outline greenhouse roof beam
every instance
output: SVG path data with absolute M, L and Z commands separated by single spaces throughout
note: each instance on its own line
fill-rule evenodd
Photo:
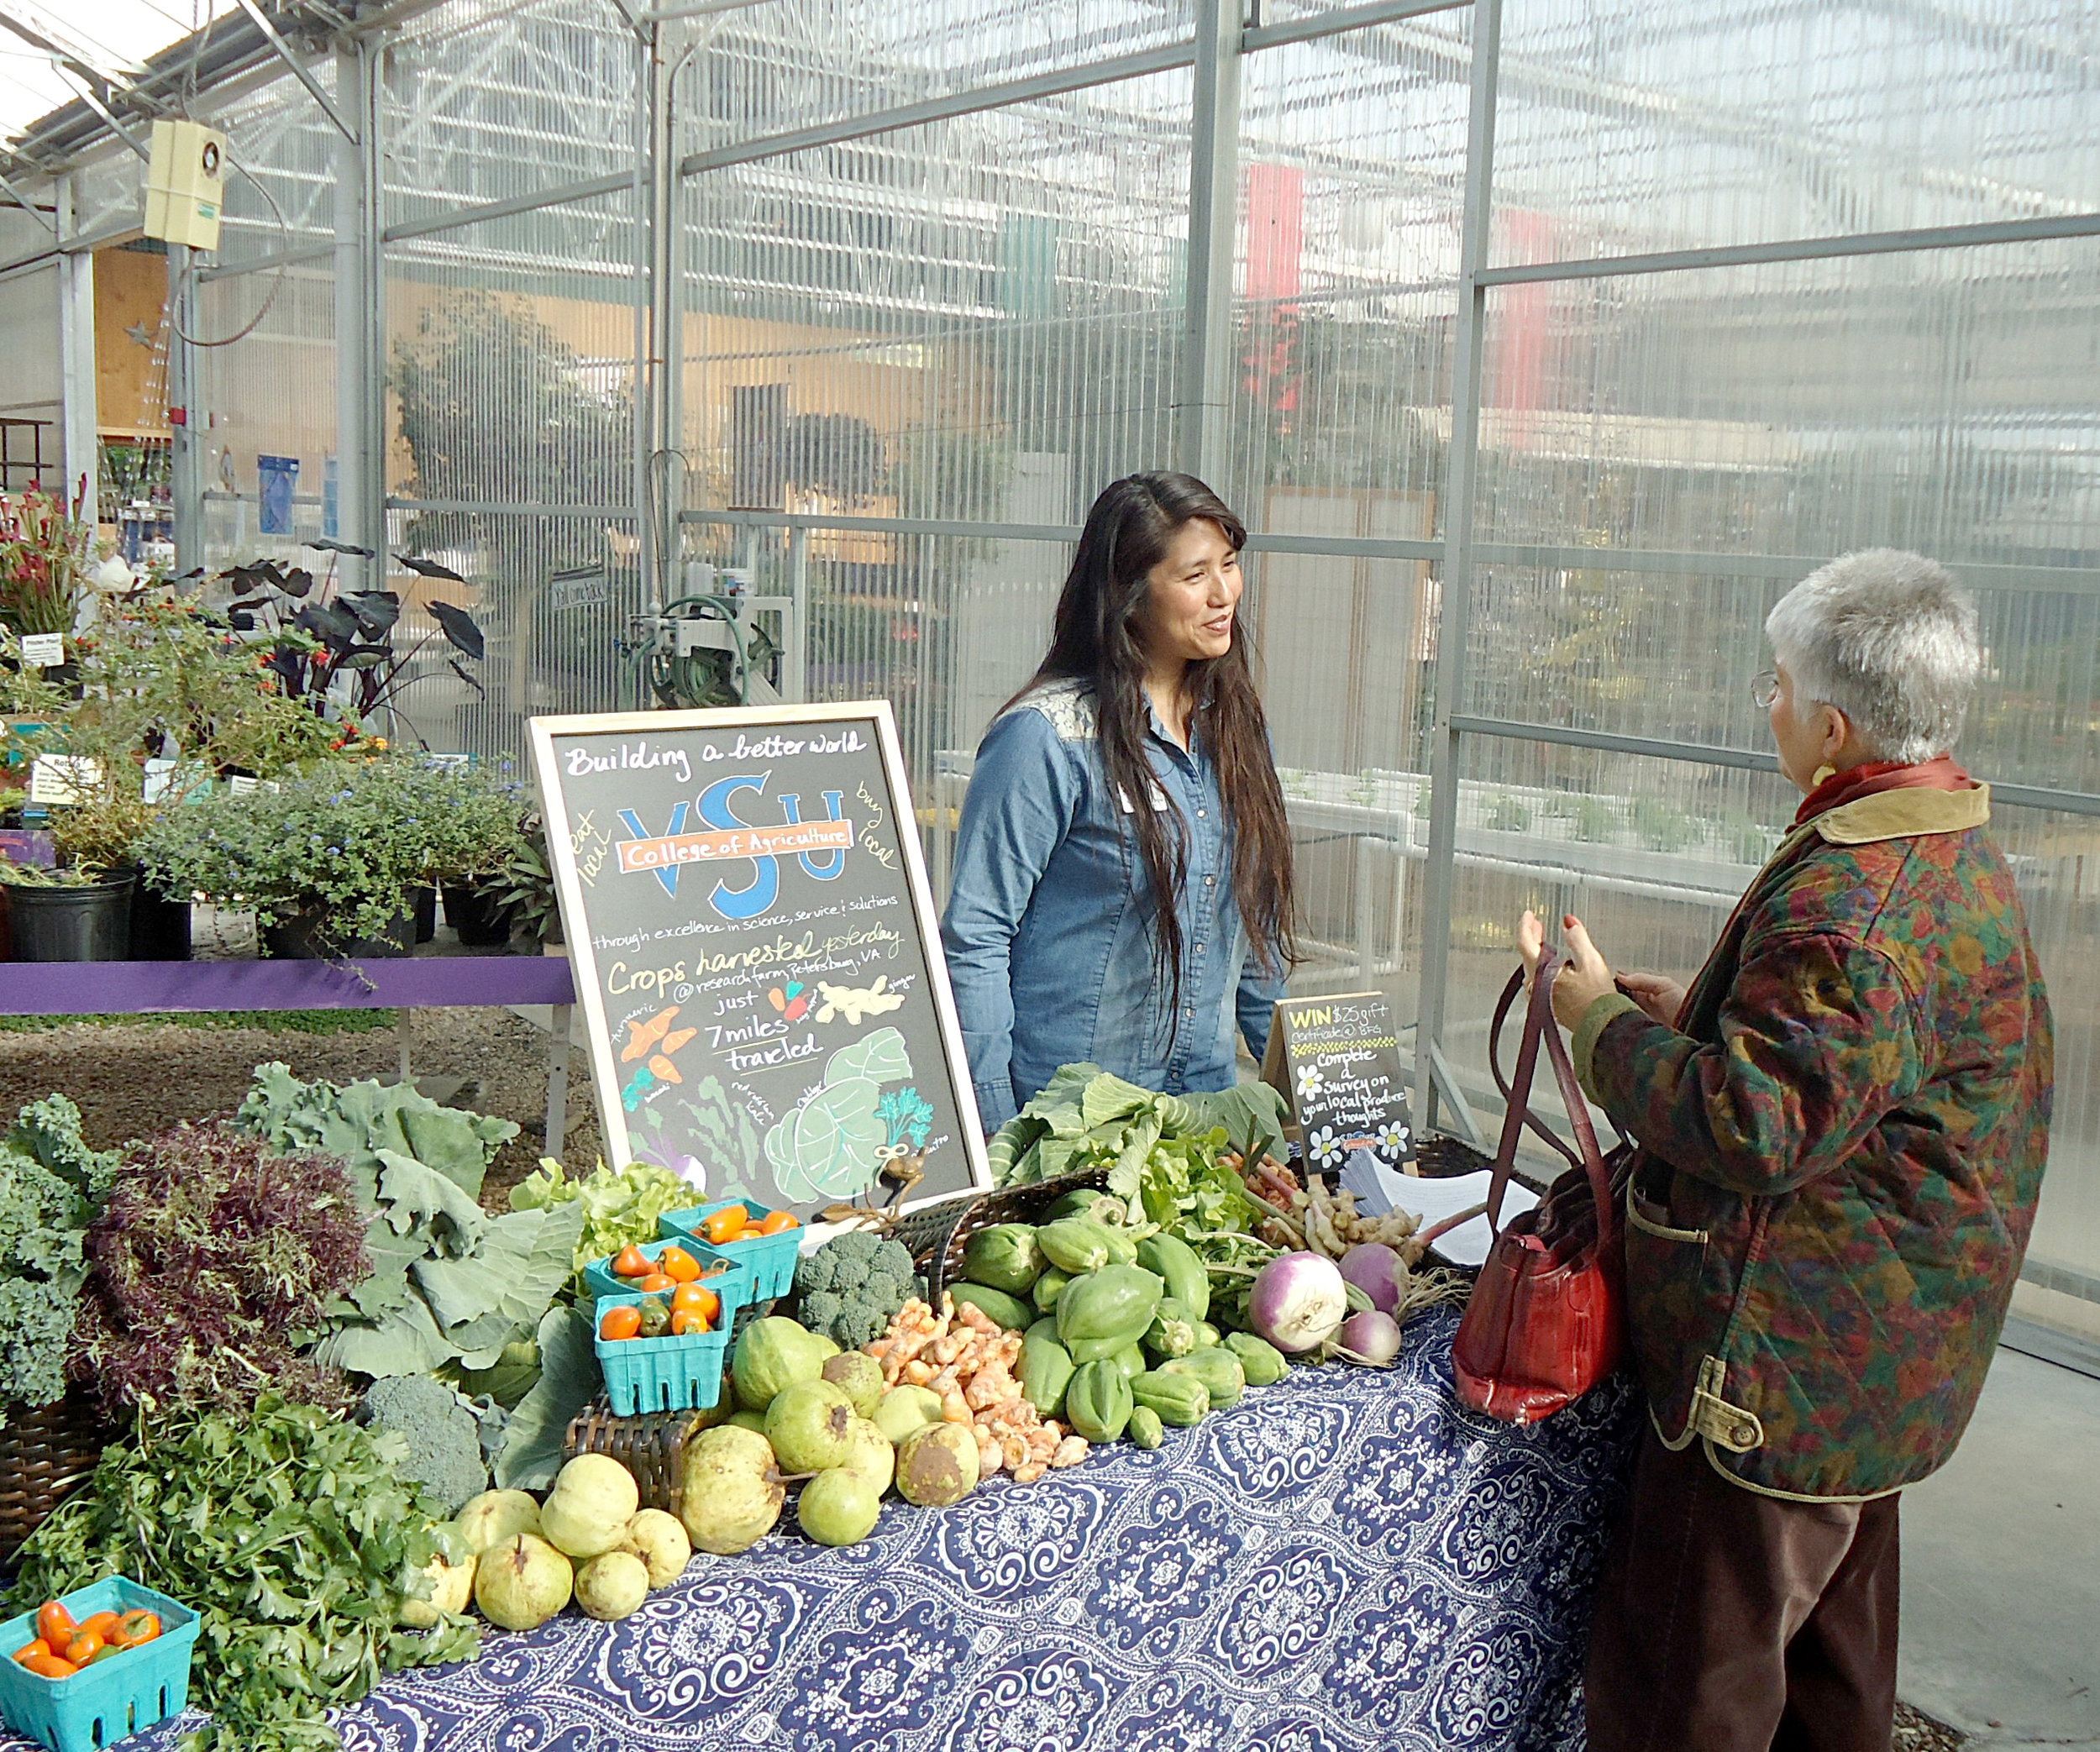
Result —
M 257 0 L 237 0 L 278 59 L 289 69 L 345 140 L 354 146 L 358 143 L 358 134 L 343 120 L 328 94 L 263 11 Z

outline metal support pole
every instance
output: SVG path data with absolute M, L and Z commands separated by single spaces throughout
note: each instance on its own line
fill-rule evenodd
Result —
M 1416 1109 L 1425 1127 L 1436 1121 L 1436 1080 L 1433 1075 L 1445 1015 L 1451 927 L 1456 887 L 1455 846 L 1462 733 L 1452 720 L 1462 710 L 1470 627 L 1481 382 L 1486 292 L 1478 278 L 1488 265 L 1491 234 L 1493 167 L 1501 0 L 1474 0 L 1472 37 L 1473 60 L 1465 203 L 1462 214 L 1460 278 L 1452 373 L 1452 421 L 1445 490 L 1445 561 L 1439 621 L 1422 968 L 1419 989 Z
M 808 700 L 809 612 L 809 531 L 796 526 L 787 532 L 787 563 L 791 605 L 785 640 L 785 648 L 782 674 L 784 698 L 790 703 L 803 703 Z
M 94 339 L 94 268 L 92 251 L 66 249 L 60 256 L 61 385 L 66 495 L 79 493 L 84 519 L 92 525 L 99 520 L 98 474 L 99 452 L 97 392 Z M 76 181 L 68 174 L 57 181 L 58 234 L 62 242 L 71 242 L 76 227 Z
M 543 1138 L 546 1154 L 559 1159 L 564 1139 L 570 1049 L 572 1005 L 560 1005 L 551 1006 L 548 1084 Z
M 1182 391 L 1178 414 L 1178 450 L 1182 469 L 1221 486 L 1226 472 L 1238 186 L 1237 151 L 1241 107 L 1242 0 L 1198 0 Z
M 336 537 L 347 542 L 366 543 L 371 495 L 384 486 L 373 478 L 369 452 L 368 405 L 379 380 L 369 350 L 370 333 L 363 308 L 368 281 L 366 246 L 372 228 L 361 141 L 344 139 L 336 144 L 334 271 L 337 422 Z M 365 64 L 359 48 L 346 45 L 337 53 L 337 94 L 345 110 L 354 118 L 369 113 L 365 81 Z M 341 569 L 353 587 L 378 587 L 379 570 L 353 556 L 340 556 Z
M 360 136 L 360 174 L 362 193 L 362 282 L 364 305 L 357 317 L 363 326 L 366 375 L 360 464 L 367 483 L 364 520 L 353 539 L 374 550 L 369 569 L 370 588 L 384 589 L 387 580 L 386 430 L 387 338 L 386 279 L 384 246 L 385 201 L 382 83 L 387 50 L 381 39 L 363 35 L 357 42 L 360 76 L 355 125 Z
M 676 590 L 666 587 L 666 574 L 678 550 L 680 532 L 667 480 L 656 463 L 659 448 L 672 441 L 666 437 L 667 344 L 670 332 L 668 213 L 674 207 L 668 186 L 675 181 L 670 113 L 671 79 L 664 64 L 662 32 L 651 24 L 638 46 L 638 88 L 633 212 L 636 226 L 634 312 L 635 391 L 633 400 L 638 560 L 644 602 L 653 615 Z
M 171 433 L 171 469 L 174 542 L 178 575 L 203 564 L 202 448 L 205 438 L 205 418 L 197 387 L 195 350 L 182 336 L 196 333 L 194 281 L 189 271 L 192 253 L 187 246 L 171 244 L 167 251 L 166 399 Z

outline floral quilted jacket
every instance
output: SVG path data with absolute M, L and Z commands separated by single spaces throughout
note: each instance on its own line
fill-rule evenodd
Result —
M 1673 1448 L 1698 1439 L 1725 1477 L 1768 1494 L 1852 1500 L 1891 1492 L 1929 1475 L 1950 1456 L 1976 1405 L 2026 1246 L 2044 1170 L 2053 1082 L 2051 1025 L 2044 985 L 2008 867 L 1987 833 L 1988 788 L 1892 790 L 1838 806 L 1793 831 L 1753 882 L 1693 988 L 1674 1031 L 1651 1021 L 1622 996 L 1599 998 L 1581 1020 L 1573 1055 L 1586 1090 L 1644 1150 L 1627 1194 L 1626 1267 L 1632 1340 L 1659 1435 Z

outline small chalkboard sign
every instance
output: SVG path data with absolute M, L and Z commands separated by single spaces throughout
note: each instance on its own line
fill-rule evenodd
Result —
M 1378 1162 L 1397 1168 L 1415 1158 L 1405 1079 L 1399 1059 L 1396 1020 L 1385 995 L 1373 991 L 1278 1001 L 1262 1075 L 1292 1105 L 1309 1167 L 1326 1172 L 1338 1172 L 1352 1150 L 1368 1150 Z
M 584 1010 L 607 1155 L 618 1166 L 643 1158 L 675 1168 L 715 1198 L 746 1198 L 809 1218 L 836 1203 L 914 1206 L 990 1186 L 983 1141 L 890 707 L 879 702 L 533 719 L 532 742 L 566 937 Z

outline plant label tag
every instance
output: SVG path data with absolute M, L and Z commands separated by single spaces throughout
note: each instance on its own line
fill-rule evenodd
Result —
M 179 763 L 173 759 L 155 757 L 144 763 L 142 790 L 143 800 L 150 805 L 167 800 L 172 775 Z
M 228 776 L 228 783 L 231 795 L 244 796 L 254 794 L 259 788 L 259 782 L 254 776 L 237 774 Z
M 50 668 L 62 665 L 66 660 L 64 648 L 64 635 L 60 632 L 25 633 L 21 640 L 24 662 L 33 667 Z
M 84 802 L 102 781 L 101 764 L 91 758 L 52 754 L 37 757 L 32 766 L 29 796 L 32 802 L 47 805 L 66 805 Z

